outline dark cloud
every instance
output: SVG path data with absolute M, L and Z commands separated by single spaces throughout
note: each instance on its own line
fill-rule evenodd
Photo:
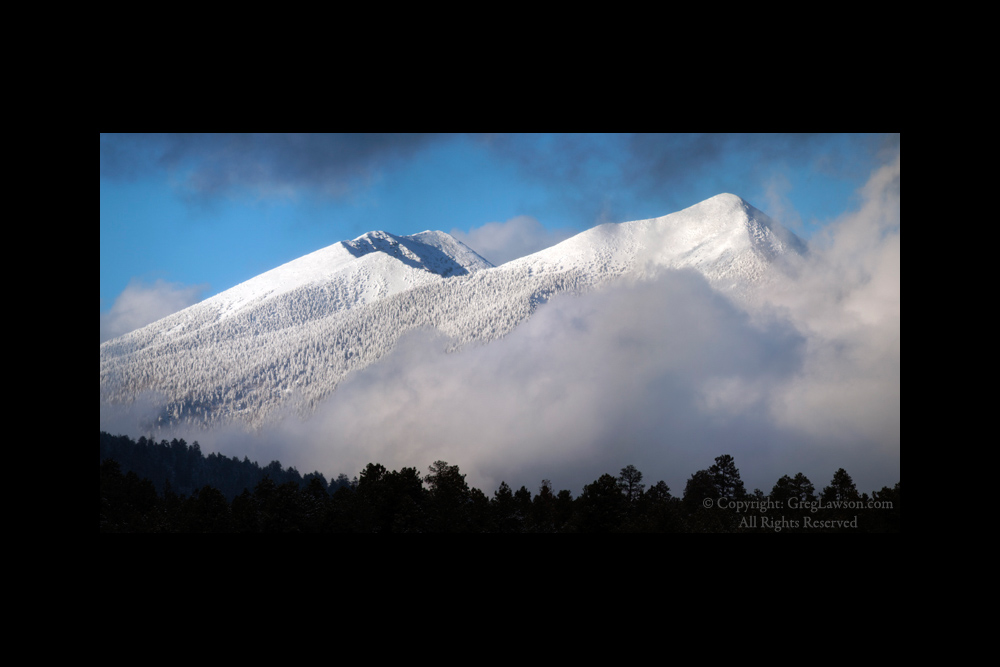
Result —
M 872 161 L 898 149 L 898 135 L 788 134 L 490 134 L 466 135 L 412 134 L 101 134 L 101 178 L 122 179 L 167 171 L 186 197 L 202 199 L 248 193 L 256 197 L 293 197 L 302 192 L 340 197 L 359 192 L 381 176 L 419 157 L 424 149 L 447 141 L 475 141 L 499 161 L 515 165 L 527 184 L 545 189 L 548 203 L 536 202 L 527 214 L 543 219 L 572 211 L 581 229 L 596 222 L 631 220 L 675 211 L 724 191 L 748 197 L 768 189 L 776 171 L 805 168 L 828 177 L 860 179 Z
M 724 191 L 751 198 L 774 187 L 773 180 L 787 171 L 805 169 L 836 178 L 863 181 L 871 164 L 894 147 L 898 152 L 898 135 L 793 134 L 740 134 L 716 133 L 694 134 L 651 133 L 635 134 L 580 134 L 544 135 L 484 135 L 479 139 L 498 158 L 516 164 L 528 182 L 544 185 L 552 199 L 552 211 L 572 210 L 583 220 L 591 222 L 621 221 L 658 216 L 687 207 Z M 541 218 L 545 210 L 533 213 Z
M 409 158 L 435 139 L 435 135 L 417 134 L 151 134 L 125 135 L 101 135 L 101 177 L 116 179 L 133 178 L 159 171 L 166 171 L 181 179 L 182 185 L 196 196 L 228 195 L 245 191 L 265 196 L 290 196 L 304 188 L 326 195 L 341 196 L 366 183 L 395 161 Z
M 719 192 L 731 192 L 747 197 L 762 189 L 778 173 L 803 168 L 813 171 L 823 168 L 832 175 L 834 165 L 841 165 L 839 178 L 852 177 L 863 180 L 868 174 L 849 170 L 844 166 L 868 168 L 878 151 L 872 136 L 815 133 L 709 133 L 705 134 L 637 134 L 628 136 L 623 181 L 632 185 L 637 195 L 643 198 L 664 199 L 672 208 L 683 207 Z M 697 192 L 694 186 L 700 183 L 706 192 Z

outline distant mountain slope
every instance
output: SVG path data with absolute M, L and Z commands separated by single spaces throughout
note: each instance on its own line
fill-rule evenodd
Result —
M 548 249 L 495 267 L 447 233 L 428 231 L 408 237 L 375 231 L 306 255 L 146 327 L 101 345 L 101 403 L 126 404 L 146 393 L 155 394 L 163 407 L 158 418 L 162 423 L 182 420 L 210 426 L 235 420 L 261 427 L 277 410 L 292 406 L 305 414 L 333 392 L 347 374 L 376 362 L 393 349 L 401 334 L 419 328 L 436 329 L 452 337 L 454 349 L 471 342 L 489 342 L 509 333 L 553 293 L 587 291 L 624 275 L 638 279 L 664 268 L 692 268 L 701 272 L 717 288 L 742 298 L 763 281 L 777 258 L 806 250 L 802 241 L 738 197 L 725 193 L 672 215 L 647 220 L 598 226 Z

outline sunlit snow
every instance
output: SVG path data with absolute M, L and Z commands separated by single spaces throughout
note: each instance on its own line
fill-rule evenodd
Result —
M 647 220 L 600 225 L 545 250 L 495 267 L 447 233 L 432 230 L 405 237 L 375 230 L 350 241 L 339 242 L 278 267 L 193 306 L 126 335 L 101 344 L 101 402 L 124 405 L 147 393 L 167 397 L 158 419 L 210 425 L 235 421 L 259 427 L 278 411 L 291 407 L 306 415 L 350 373 L 374 363 L 391 351 L 403 333 L 416 329 L 435 329 L 451 337 L 453 351 L 471 343 L 485 343 L 507 335 L 555 293 L 590 291 L 617 279 L 640 280 L 662 269 L 696 269 L 717 289 L 737 299 L 751 299 L 754 288 L 768 281 L 783 259 L 806 251 L 801 240 L 735 195 L 723 194 L 671 215 Z

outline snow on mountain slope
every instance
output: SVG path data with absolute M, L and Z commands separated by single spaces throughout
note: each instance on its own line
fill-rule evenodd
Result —
M 409 266 L 423 269 L 444 277 L 463 275 L 493 266 L 467 246 L 445 232 L 427 230 L 413 235 L 400 237 L 378 231 L 365 234 L 353 241 L 343 242 L 343 246 L 357 257 L 377 251 L 393 256 Z
M 260 427 L 277 411 L 291 406 L 306 414 L 334 391 L 347 374 L 376 362 L 389 352 L 407 330 L 436 329 L 451 337 L 454 350 L 469 343 L 485 343 L 507 335 L 553 293 L 588 291 L 624 275 L 639 279 L 661 268 L 695 268 L 715 286 L 740 298 L 766 279 L 769 266 L 782 255 L 805 251 L 803 242 L 738 197 L 723 194 L 672 215 L 641 221 L 600 225 L 541 252 L 495 267 L 446 233 L 429 231 L 405 237 L 375 231 L 301 257 L 167 318 L 101 345 L 101 403 L 126 404 L 148 391 L 165 397 L 159 421 L 191 421 L 208 426 L 235 420 Z
M 467 247 L 444 232 L 426 231 L 416 235 L 399 237 L 382 231 L 373 231 L 365 234 L 352 241 L 344 241 L 301 257 L 240 284 L 203 302 L 205 306 L 218 308 L 220 317 L 227 317 L 252 303 L 256 303 L 305 287 L 338 281 L 348 285 L 353 298 L 342 302 L 343 307 L 361 305 L 408 288 L 444 277 L 465 274 L 493 266 Z
M 769 266 L 779 257 L 789 253 L 802 254 L 807 248 L 802 240 L 736 195 L 720 194 L 682 211 L 658 218 L 622 223 L 607 223 L 588 230 L 552 247 L 512 262 L 530 267 L 533 272 L 546 273 L 583 270 L 591 273 L 614 275 L 628 273 L 645 274 L 660 268 L 695 268 L 720 290 L 741 290 L 764 278 Z

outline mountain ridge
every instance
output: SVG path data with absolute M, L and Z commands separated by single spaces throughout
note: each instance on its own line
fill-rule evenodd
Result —
M 447 233 L 429 230 L 405 237 L 374 230 L 349 241 L 342 241 L 282 265 L 186 309 L 101 345 L 101 404 L 127 404 L 152 391 L 166 398 L 155 420 L 158 424 L 188 421 L 207 426 L 236 419 L 256 427 L 292 400 L 303 416 L 334 391 L 347 374 L 377 362 L 394 347 L 402 333 L 419 328 L 435 329 L 451 337 L 453 351 L 473 342 L 484 343 L 505 336 L 553 294 L 587 292 L 626 274 L 640 279 L 662 269 L 695 269 L 717 289 L 741 299 L 766 279 L 771 266 L 784 255 L 806 251 L 802 241 L 736 195 L 722 194 L 673 214 L 646 220 L 598 225 L 552 247 L 496 267 Z
M 766 215 L 736 195 L 724 193 L 677 212 L 656 218 L 618 223 L 606 223 L 585 231 L 549 248 L 513 261 L 556 265 L 563 264 L 563 257 L 590 253 L 593 249 L 604 250 L 602 257 L 594 254 L 591 260 L 612 265 L 626 264 L 628 269 L 636 268 L 636 264 L 667 266 L 671 268 L 696 268 L 711 280 L 728 273 L 715 266 L 721 257 L 749 249 L 761 262 L 769 262 L 787 252 L 805 253 L 806 244 L 790 231 L 778 225 Z M 596 237 L 613 238 L 612 244 L 591 241 Z M 718 221 L 715 225 L 689 224 L 693 221 Z M 711 241 L 716 241 L 715 247 L 709 247 Z

